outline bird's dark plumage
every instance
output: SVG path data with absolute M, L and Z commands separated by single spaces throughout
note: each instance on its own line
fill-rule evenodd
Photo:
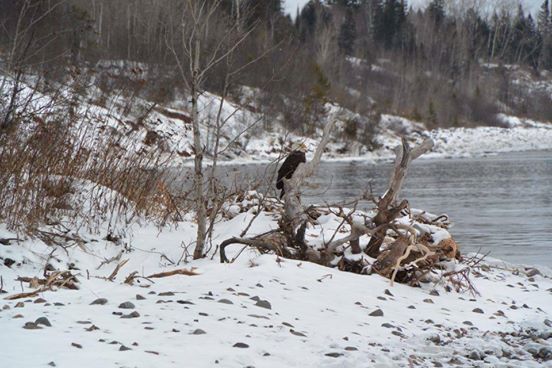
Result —
M 277 181 L 276 184 L 276 188 L 281 190 L 280 199 L 284 196 L 285 192 L 283 178 L 290 179 L 293 175 L 300 163 L 306 163 L 306 157 L 304 152 L 297 150 L 290 153 L 283 163 L 278 171 Z

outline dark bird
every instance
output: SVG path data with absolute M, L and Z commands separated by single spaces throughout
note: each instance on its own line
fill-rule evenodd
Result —
M 292 148 L 292 150 L 283 163 L 278 171 L 278 174 L 276 184 L 277 189 L 281 190 L 280 199 L 282 199 L 285 193 L 284 184 L 283 179 L 291 179 L 295 171 L 300 163 L 306 163 L 306 157 L 305 153 L 307 150 L 306 146 L 302 143 L 295 143 Z

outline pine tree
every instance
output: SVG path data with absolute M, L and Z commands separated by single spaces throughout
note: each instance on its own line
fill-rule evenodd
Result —
M 538 21 L 537 25 L 538 33 L 540 41 L 540 45 L 539 66 L 545 69 L 552 69 L 552 17 L 551 17 L 549 0 L 545 0 L 541 6 L 541 9 L 538 15 Z
M 436 25 L 440 25 L 443 20 L 444 20 L 445 16 L 444 0 L 432 0 L 427 9 L 429 15 L 435 24 Z
M 357 35 L 356 27 L 354 18 L 351 9 L 347 9 L 344 21 L 341 26 L 339 31 L 338 40 L 338 45 L 341 53 L 345 55 L 349 56 L 353 55 L 354 45 Z

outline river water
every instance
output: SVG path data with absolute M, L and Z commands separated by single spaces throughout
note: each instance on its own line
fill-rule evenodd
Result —
M 552 151 L 510 153 L 478 158 L 446 159 L 419 159 L 411 165 L 400 197 L 408 199 L 412 207 L 438 214 L 447 213 L 454 224 L 450 230 L 464 252 L 479 251 L 504 260 L 516 263 L 552 266 Z M 303 197 L 305 203 L 343 202 L 357 197 L 371 182 L 374 194 L 380 195 L 386 188 L 392 168 L 392 163 L 372 163 L 357 161 L 353 162 L 323 162 L 316 177 L 309 181 Z M 249 165 L 226 168 L 229 177 L 267 176 L 267 165 Z M 364 203 L 364 208 L 368 208 L 372 203 Z

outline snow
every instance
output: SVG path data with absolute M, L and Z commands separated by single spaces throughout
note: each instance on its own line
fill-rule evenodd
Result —
M 120 241 L 108 241 L 105 237 L 110 228 L 106 222 L 97 232 L 80 231 L 85 244 L 63 248 L 47 245 L 36 238 L 0 244 L 0 260 L 12 259 L 17 262 L 9 268 L 0 263 L 0 274 L 6 295 L 33 290 L 16 280 L 20 275 L 42 277 L 46 261 L 56 269 L 65 270 L 72 264 L 72 272 L 78 276 L 80 291 L 62 289 L 40 293 L 45 303 L 37 303 L 37 297 L 13 301 L 0 300 L 2 365 L 23 368 L 45 366 L 52 361 L 58 367 L 70 367 L 78 363 L 81 368 L 104 366 L 139 367 L 209 367 L 218 366 L 307 367 L 406 366 L 412 364 L 431 368 L 436 362 L 446 366 L 455 362 L 459 365 L 549 367 L 538 355 L 552 347 L 550 337 L 552 271 L 543 267 L 539 272 L 490 258 L 471 270 L 471 278 L 479 295 L 449 290 L 437 274 L 419 288 L 398 284 L 391 286 L 389 280 L 376 275 L 357 275 L 305 262 L 282 259 L 273 255 L 261 255 L 249 248 L 240 254 L 241 246 L 228 247 L 229 259 L 238 258 L 231 264 L 219 264 L 216 244 L 239 233 L 252 219 L 256 193 L 250 192 L 239 202 L 231 203 L 233 218 L 216 222 L 213 244 L 206 259 L 191 261 L 187 255 L 193 244 L 196 225 L 189 219 L 169 228 L 160 229 L 142 219 L 119 233 Z M 341 220 L 331 213 L 322 216 L 306 233 L 310 243 L 328 241 Z M 155 279 L 138 279 L 133 286 L 124 283 L 125 278 L 135 270 L 142 276 L 186 267 L 198 276 L 177 276 Z M 278 226 L 275 212 L 262 212 L 254 222 L 248 235 L 260 234 Z M 52 326 L 30 331 L 21 327 L 41 317 L 47 317 Z M 433 233 L 434 242 L 447 237 L 448 231 L 426 224 L 422 230 Z M 119 261 L 128 260 L 112 282 L 107 279 Z M 447 271 L 468 268 L 468 263 L 448 262 Z M 19 237 L 0 224 L 0 239 Z M 98 298 L 107 298 L 106 305 L 89 305 Z M 139 312 L 137 318 L 123 318 L 115 313 L 127 315 L 133 311 Z M 118 308 L 124 302 L 134 303 L 134 310 Z M 369 315 L 380 309 L 384 316 Z M 248 344 L 246 348 L 233 347 L 238 343 Z M 361 246 L 366 246 L 368 238 L 362 237 Z M 409 224 L 408 216 L 399 220 Z M 120 352 L 121 346 L 132 349 Z M 137 293 L 146 298 L 138 301 Z

